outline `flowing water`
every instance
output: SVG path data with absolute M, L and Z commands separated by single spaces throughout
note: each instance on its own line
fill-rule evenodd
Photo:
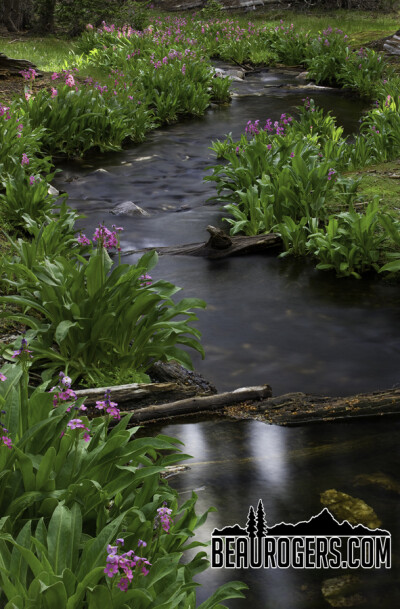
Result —
M 152 274 L 154 278 L 163 278 L 184 287 L 184 295 L 206 299 L 207 310 L 198 314 L 207 359 L 194 358 L 195 368 L 222 390 L 269 382 L 275 395 L 292 391 L 343 395 L 389 387 L 399 382 L 400 346 L 400 296 L 398 288 L 374 279 L 336 280 L 332 275 L 313 270 L 312 264 L 266 256 L 237 257 L 213 262 L 199 258 L 163 256 Z M 356 131 L 363 107 L 341 92 L 326 90 L 312 91 L 286 88 L 286 84 L 295 82 L 293 74 L 263 73 L 247 77 L 244 83 L 233 83 L 237 94 L 230 106 L 210 109 L 202 119 L 189 120 L 153 131 L 145 143 L 117 153 L 94 155 L 84 163 L 65 163 L 56 185 L 69 193 L 69 203 L 88 216 L 81 224 L 89 235 L 99 223 L 123 225 L 122 250 L 206 241 L 208 224 L 222 226 L 223 213 L 209 198 L 215 194 L 212 185 L 201 180 L 215 160 L 209 149 L 211 140 L 222 139 L 229 131 L 238 139 L 248 119 L 277 119 L 282 112 L 293 113 L 304 97 L 313 97 L 318 105 L 332 110 L 348 135 Z M 195 457 L 190 471 L 173 480 L 173 485 L 185 494 L 199 487 L 199 512 L 214 504 L 219 510 L 200 531 L 200 538 L 207 542 L 213 527 L 244 523 L 249 506 L 262 497 L 269 523 L 307 519 L 320 511 L 319 492 L 333 488 L 364 499 L 376 512 L 397 543 L 399 507 L 398 492 L 375 484 L 356 486 L 356 475 L 379 472 L 398 480 L 400 427 L 398 422 L 379 421 L 350 424 L 330 424 L 291 429 L 273 428 L 254 421 L 235 422 L 216 419 L 163 427 L 163 432 L 185 441 L 185 451 Z M 208 571 L 199 578 L 205 584 L 199 594 L 203 598 L 224 581 L 240 579 L 252 586 L 247 601 L 231 601 L 231 607 L 243 608 L 249 601 L 257 609 L 309 609 L 329 606 L 321 595 L 321 580 L 341 573 L 286 570 Z M 388 573 L 369 575 L 370 607 L 396 607 L 399 558 Z M 114 206 L 129 199 L 150 213 L 149 217 L 115 217 L 108 213 Z M 136 261 L 136 256 L 125 256 L 127 262 Z

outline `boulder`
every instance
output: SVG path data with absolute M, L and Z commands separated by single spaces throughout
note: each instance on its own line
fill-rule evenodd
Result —
M 147 217 L 151 215 L 146 211 L 131 201 L 124 201 L 115 206 L 109 213 L 119 216 L 138 216 Z

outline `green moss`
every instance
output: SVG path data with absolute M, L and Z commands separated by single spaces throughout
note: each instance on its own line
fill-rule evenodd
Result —
M 371 200 L 374 196 L 378 195 L 383 205 L 385 205 L 395 213 L 396 217 L 400 220 L 400 159 L 397 160 L 372 166 L 351 174 L 357 176 L 361 176 L 361 183 L 359 189 L 360 194 L 367 200 Z

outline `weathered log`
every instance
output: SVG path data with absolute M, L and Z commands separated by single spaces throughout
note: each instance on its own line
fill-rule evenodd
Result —
M 388 390 L 343 397 L 333 397 L 319 396 L 302 393 L 291 393 L 263 400 L 257 404 L 257 411 L 263 414 L 263 420 L 271 424 L 284 425 L 290 425 L 364 417 L 368 416 L 400 414 L 400 387 Z
M 96 401 L 104 399 L 104 395 L 107 389 L 111 389 L 111 399 L 118 403 L 119 408 L 123 410 L 131 408 L 141 408 L 149 404 L 164 403 L 169 400 L 174 401 L 198 395 L 210 395 L 210 390 L 200 391 L 197 386 L 185 386 L 179 383 L 168 382 L 166 383 L 153 383 L 145 384 L 135 383 L 109 387 L 82 389 L 75 392 L 78 398 L 86 396 L 85 405 L 90 407 L 95 405 Z
M 26 70 L 30 68 L 35 68 L 34 64 L 27 60 L 9 58 L 4 54 L 0 52 L 0 74 L 5 73 L 12 75 L 19 75 L 22 70 Z
M 272 249 L 282 248 L 282 241 L 279 235 L 272 233 L 264 235 L 252 236 L 229 236 L 219 229 L 208 225 L 207 230 L 210 234 L 210 239 L 205 243 L 197 243 L 178 246 L 169 246 L 146 248 L 139 250 L 131 250 L 122 252 L 122 255 L 129 255 L 152 250 L 156 250 L 159 255 L 182 255 L 199 256 L 214 259 L 223 258 L 234 255 L 263 253 Z
M 148 373 L 152 380 L 161 383 L 177 383 L 181 385 L 197 388 L 198 394 L 216 394 L 217 390 L 215 386 L 203 377 L 202 375 L 195 371 L 190 371 L 174 361 L 169 362 L 156 362 L 149 368 Z
M 221 410 L 224 406 L 248 400 L 256 400 L 265 398 L 273 395 L 269 385 L 261 385 L 263 386 L 239 388 L 233 391 L 210 396 L 200 397 L 195 397 L 165 404 L 148 406 L 132 412 L 131 423 L 139 423 L 151 420 L 151 421 L 176 416 L 216 410 Z

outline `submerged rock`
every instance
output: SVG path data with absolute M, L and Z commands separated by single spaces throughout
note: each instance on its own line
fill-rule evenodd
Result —
M 361 524 L 369 528 L 374 529 L 380 527 L 381 522 L 372 508 L 359 498 L 355 498 L 345 493 L 333 489 L 329 489 L 320 494 L 321 503 L 331 511 L 339 522 L 346 520 L 353 525 Z
M 326 601 L 333 607 L 354 607 L 359 606 L 365 603 L 367 600 L 356 591 L 361 583 L 359 578 L 353 575 L 346 575 L 338 577 L 324 580 L 322 584 L 322 593 Z
M 376 472 L 369 474 L 361 474 L 356 476 L 354 481 L 357 486 L 371 485 L 375 485 L 386 490 L 396 492 L 394 493 L 400 494 L 400 483 L 394 479 L 387 475 L 381 472 Z
M 119 216 L 125 215 L 126 216 L 143 216 L 147 217 L 151 215 L 146 211 L 131 201 L 124 201 L 115 206 L 109 213 Z

